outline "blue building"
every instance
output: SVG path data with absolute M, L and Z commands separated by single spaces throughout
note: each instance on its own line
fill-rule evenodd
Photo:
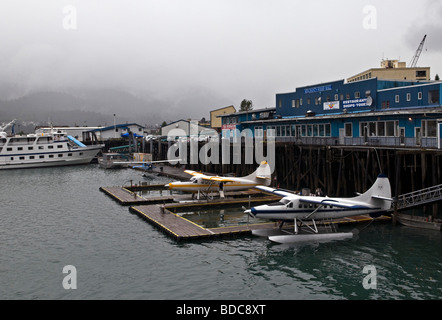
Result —
M 228 137 L 236 129 L 258 137 L 274 136 L 277 141 L 290 141 L 305 144 L 334 145 L 356 145 L 435 148 L 442 148 L 442 82 L 431 81 L 421 82 L 413 81 L 381 80 L 373 78 L 366 80 L 347 83 L 343 80 L 296 88 L 294 92 L 276 94 L 275 108 L 223 115 L 223 136 Z

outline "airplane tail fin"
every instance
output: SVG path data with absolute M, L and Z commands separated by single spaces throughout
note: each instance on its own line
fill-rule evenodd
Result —
M 257 169 L 257 170 L 245 178 L 248 179 L 257 181 L 258 183 L 266 186 L 270 186 L 271 182 L 271 169 L 269 164 L 265 161 L 263 161 Z
M 390 210 L 393 199 L 391 197 L 391 187 L 390 182 L 387 176 L 383 174 L 380 174 L 375 182 L 370 189 L 363 194 L 356 197 L 353 199 L 370 203 L 379 207 L 383 211 Z

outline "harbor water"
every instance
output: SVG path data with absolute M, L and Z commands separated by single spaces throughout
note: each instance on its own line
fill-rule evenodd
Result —
M 0 202 L 0 298 L 4 300 L 29 299 L 44 300 L 48 299 L 65 300 L 71 299 L 192 300 L 309 300 L 313 299 L 376 300 L 410 299 L 435 300 L 442 299 L 442 232 L 416 229 L 384 223 L 361 224 L 341 227 L 346 230 L 359 229 L 359 234 L 351 240 L 293 246 L 274 244 L 265 239 L 246 236 L 234 238 L 178 243 L 101 192 L 100 186 L 120 186 L 147 180 L 151 183 L 167 183 L 171 180 L 162 176 L 146 180 L 140 172 L 131 169 L 115 170 L 104 170 L 95 165 L 83 166 L 1 171 Z M 67 266 L 74 266 L 76 273 L 76 289 L 65 288 L 64 282 L 69 273 L 62 270 Z M 210 214 L 212 220 L 217 219 L 213 209 Z M 223 220 L 230 213 L 227 209 L 223 214 Z

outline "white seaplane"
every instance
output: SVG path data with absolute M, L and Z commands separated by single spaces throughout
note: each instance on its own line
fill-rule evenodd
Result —
M 284 190 L 275 189 L 261 186 L 257 186 L 256 188 L 265 192 L 278 195 L 283 197 L 279 202 L 266 205 L 257 206 L 245 211 L 245 213 L 253 217 L 275 221 L 282 221 L 276 236 L 262 231 L 253 232 L 253 234 L 260 236 L 268 236 L 269 240 L 279 243 L 288 243 L 308 241 L 326 241 L 351 238 L 354 233 L 342 233 L 332 232 L 320 234 L 317 227 L 315 220 L 325 220 L 347 217 L 368 214 L 373 218 L 379 217 L 383 213 L 391 208 L 391 204 L 393 200 L 391 197 L 391 188 L 389 180 L 385 175 L 381 174 L 370 189 L 364 193 L 352 198 L 335 198 L 315 196 L 303 196 Z M 287 221 L 294 221 L 294 233 L 284 234 L 282 228 L 283 223 Z
M 253 188 L 260 185 L 265 186 L 269 186 L 271 182 L 271 170 L 269 164 L 264 160 L 257 169 L 256 171 L 249 175 L 244 177 L 234 177 L 212 176 L 206 175 L 200 172 L 189 170 L 183 171 L 191 175 L 190 181 L 182 182 L 172 182 L 165 185 L 166 188 L 178 190 L 185 192 L 190 192 L 197 195 L 197 199 L 200 199 L 201 195 L 207 198 L 210 197 L 208 193 L 215 192 L 219 192 L 221 198 L 224 198 L 224 192 L 245 190 Z

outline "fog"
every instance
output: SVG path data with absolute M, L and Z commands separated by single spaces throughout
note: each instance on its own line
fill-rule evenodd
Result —
M 33 91 L 44 90 L 98 89 L 113 88 L 125 91 L 150 101 L 161 101 L 161 110 L 150 104 L 151 112 L 159 112 L 167 120 L 208 117 L 210 110 L 230 105 L 238 107 L 243 98 L 252 100 L 255 108 L 275 107 L 275 93 L 293 91 L 296 87 L 347 78 L 366 69 L 379 66 L 382 58 L 399 59 L 409 63 L 424 35 L 428 33 L 427 44 L 417 65 L 432 67 L 432 77 L 441 72 L 442 30 L 440 1 L 430 0 L 423 1 L 361 0 L 312 0 L 308 1 L 286 0 L 86 0 L 79 1 L 47 0 L 7 0 L 0 2 L 0 71 L 1 100 L 10 99 Z M 368 19 L 367 4 L 376 9 L 375 20 Z

